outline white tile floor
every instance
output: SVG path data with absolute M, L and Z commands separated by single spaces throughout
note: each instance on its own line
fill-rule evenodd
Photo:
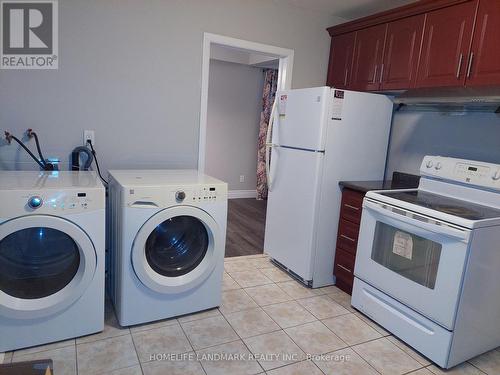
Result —
M 500 374 L 500 349 L 494 350 L 446 372 L 435 367 L 428 360 L 351 307 L 349 296 L 334 286 L 312 290 L 306 288 L 272 265 L 264 255 L 226 259 L 223 286 L 223 301 L 220 308 L 177 318 L 129 328 L 119 327 L 111 305 L 107 303 L 106 326 L 103 332 L 85 337 L 17 351 L 5 354 L 4 362 L 53 358 L 55 375 L 75 374 L 138 375 L 188 375 L 192 374 L 211 375 L 227 374 L 312 375 L 331 374 L 348 375 L 393 374 L 430 375 L 448 374 L 459 375 Z M 156 360 L 150 356 L 164 354 L 179 355 L 175 360 Z M 213 356 L 222 354 L 234 360 L 213 361 Z

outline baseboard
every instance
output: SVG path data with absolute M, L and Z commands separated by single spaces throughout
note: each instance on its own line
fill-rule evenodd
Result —
M 228 199 L 247 198 L 256 198 L 257 196 L 257 191 L 255 190 L 232 190 L 228 191 Z

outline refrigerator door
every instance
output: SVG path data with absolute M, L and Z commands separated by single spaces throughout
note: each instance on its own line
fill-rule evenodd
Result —
M 315 224 L 318 210 L 319 184 L 323 164 L 324 154 L 320 152 L 314 152 L 282 147 L 274 147 L 271 156 L 271 173 L 273 177 L 272 188 L 269 192 L 266 222 L 264 250 L 273 258 L 278 261 L 305 280 L 312 280 L 315 237 Z
M 331 89 L 328 87 L 313 88 L 290 90 L 277 93 L 276 97 L 278 110 L 274 121 L 272 143 L 278 145 L 309 150 L 318 150 L 323 151 L 325 147 L 326 130 L 328 117 L 329 100 Z
M 313 287 L 325 286 L 333 282 L 332 272 L 335 254 L 338 226 L 340 213 L 341 195 L 340 181 L 352 181 L 383 180 L 387 148 L 390 131 L 393 104 L 391 100 L 383 95 L 356 92 L 344 90 L 333 90 L 331 101 L 331 112 L 325 146 L 325 160 L 322 175 L 320 205 L 316 229 L 317 235 L 314 272 L 313 278 L 314 282 Z

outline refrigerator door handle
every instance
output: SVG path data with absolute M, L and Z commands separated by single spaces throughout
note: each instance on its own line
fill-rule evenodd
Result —
M 270 161 L 271 152 L 272 148 L 278 146 L 271 143 L 271 138 L 274 125 L 275 117 L 275 112 L 277 104 L 276 97 L 271 111 L 271 113 L 267 129 L 266 140 L 265 165 L 266 177 L 267 186 L 269 191 L 273 190 L 272 189 L 272 177 L 270 171 L 270 165 L 271 159 Z

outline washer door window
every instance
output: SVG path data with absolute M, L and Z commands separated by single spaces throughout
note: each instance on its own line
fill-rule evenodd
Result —
M 54 294 L 68 285 L 77 273 L 80 262 L 80 256 L 78 246 L 71 237 L 57 229 L 42 227 L 32 227 L 19 230 L 6 236 L 0 243 L 0 289 L 11 296 L 24 299 L 33 299 L 46 297 Z
M 66 220 L 52 216 L 38 215 L 17 218 L 6 222 L 0 225 L 0 314 L 21 318 L 34 318 L 51 314 L 66 307 L 80 297 L 93 277 L 96 265 L 96 255 L 94 247 L 87 235 L 77 226 Z
M 148 238 L 145 245 L 145 254 L 148 263 L 154 271 L 164 276 L 171 277 L 176 277 L 184 275 L 188 273 L 197 267 L 201 263 L 205 256 L 209 245 L 209 238 L 207 230 L 203 222 L 196 218 L 191 216 L 177 216 L 168 219 L 158 225 Z
M 134 241 L 132 253 L 132 263 L 137 276 L 147 287 L 161 293 L 178 293 L 192 288 L 204 281 L 213 270 L 216 264 L 216 258 L 223 255 L 215 255 L 218 239 L 218 227 L 213 218 L 204 211 L 193 207 L 185 206 L 166 209 L 152 216 L 140 229 Z

